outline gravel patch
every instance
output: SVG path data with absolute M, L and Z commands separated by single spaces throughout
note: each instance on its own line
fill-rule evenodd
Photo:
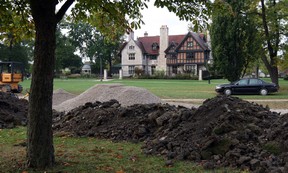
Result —
M 77 96 L 77 95 L 70 93 L 62 89 L 58 89 L 54 91 L 53 92 L 53 106 L 56 106 L 67 100 L 71 99 Z
M 90 88 L 81 94 L 73 98 L 56 105 L 56 104 L 52 107 L 57 111 L 63 111 L 67 112 L 79 106 L 83 105 L 88 102 L 93 102 L 97 101 L 104 102 L 113 99 L 117 100 L 123 107 L 137 104 L 162 103 L 161 99 L 153 94 L 147 90 L 146 89 L 132 86 L 125 86 L 121 84 L 99 84 Z

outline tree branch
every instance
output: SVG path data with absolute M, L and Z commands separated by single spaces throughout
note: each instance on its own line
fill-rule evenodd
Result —
M 67 0 L 60 9 L 57 13 L 56 16 L 56 21 L 57 23 L 60 22 L 68 9 L 74 2 L 76 0 Z

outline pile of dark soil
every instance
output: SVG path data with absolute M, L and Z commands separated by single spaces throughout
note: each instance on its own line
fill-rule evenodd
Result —
M 54 123 L 53 127 L 56 132 L 67 132 L 77 136 L 86 136 L 111 139 L 116 140 L 126 140 L 135 142 L 144 141 L 143 150 L 146 154 L 165 155 L 171 164 L 174 159 L 196 161 L 211 169 L 226 166 L 247 169 L 253 172 L 265 173 L 276 172 L 284 173 L 288 171 L 288 127 L 288 115 L 279 115 L 278 113 L 269 111 L 269 109 L 260 105 L 248 102 L 235 97 L 218 96 L 207 100 L 198 109 L 192 108 L 178 107 L 166 104 L 137 104 L 123 108 L 116 99 L 106 102 L 102 102 L 88 103 L 72 110 L 66 114 L 54 112 Z
M 25 125 L 27 124 L 28 106 L 28 101 L 24 99 L 19 99 L 14 95 L 7 93 L 0 92 L 0 129 L 7 128 L 13 128 L 17 125 Z

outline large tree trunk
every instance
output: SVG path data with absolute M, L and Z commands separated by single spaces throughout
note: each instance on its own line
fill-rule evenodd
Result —
M 263 60 L 264 64 L 266 67 L 269 73 L 271 81 L 277 85 L 279 87 L 278 71 L 278 68 L 275 62 L 276 61 L 274 56 L 274 58 L 272 57 L 270 57 L 270 63 L 268 60 L 267 56 L 265 55 L 262 56 L 262 62 Z
M 265 39 L 267 46 L 269 56 L 269 60 L 268 61 L 268 57 L 265 55 L 262 56 L 262 59 L 270 75 L 271 81 L 277 85 L 279 89 L 278 69 L 277 64 L 277 54 L 279 46 L 279 39 L 280 37 L 279 32 L 279 28 L 277 18 L 274 19 L 277 21 L 273 21 L 276 23 L 277 33 L 275 38 L 276 42 L 272 46 L 273 41 L 272 41 L 268 25 L 268 22 L 266 16 L 266 9 L 265 5 L 264 0 L 261 0 L 261 5 L 262 15 L 261 13 L 262 20 L 262 24 L 264 29 Z M 273 4 L 274 7 L 276 4 L 275 0 Z
M 55 61 L 55 44 L 56 46 L 55 37 L 56 28 L 55 9 L 56 4 L 49 0 L 40 1 L 35 0 L 31 1 L 31 7 L 36 29 L 36 34 L 34 56 L 34 60 L 32 76 L 31 91 L 29 99 L 28 127 L 27 156 L 27 167 L 44 168 L 53 166 L 55 160 L 54 157 L 52 123 L 52 105 L 53 83 L 53 73 Z
M 270 76 L 272 82 L 276 84 L 278 88 L 280 87 L 279 83 L 278 72 L 278 67 L 277 66 L 273 66 L 272 68 L 271 66 L 271 72 L 269 72 Z

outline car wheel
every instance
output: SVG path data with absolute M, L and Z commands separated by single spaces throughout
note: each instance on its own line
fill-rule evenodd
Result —
M 231 89 L 225 89 L 224 92 L 225 95 L 231 95 L 232 93 Z
M 268 93 L 267 89 L 261 89 L 260 92 L 261 95 L 267 95 Z

